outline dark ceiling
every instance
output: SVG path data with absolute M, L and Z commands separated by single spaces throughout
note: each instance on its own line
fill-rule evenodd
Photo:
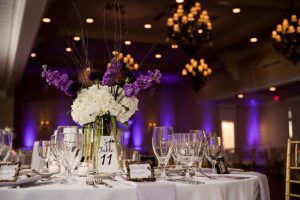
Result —
M 88 48 L 91 59 L 95 67 L 101 70 L 105 69 L 111 52 L 114 48 L 115 38 L 119 38 L 115 33 L 114 12 L 112 12 L 109 5 L 119 1 L 79 0 L 75 0 L 75 6 L 74 7 L 71 0 L 62 1 L 58 0 L 49 0 L 44 17 L 51 17 L 51 24 L 41 23 L 40 29 L 34 44 L 33 51 L 37 53 L 37 58 L 30 58 L 29 63 L 33 63 L 34 68 L 39 65 L 45 64 L 58 67 L 76 67 L 71 57 L 65 50 L 74 35 L 80 34 L 82 29 L 88 41 Z M 226 66 L 218 56 L 225 52 L 231 52 L 238 53 L 247 49 L 255 48 L 265 41 L 270 41 L 271 32 L 282 19 L 282 18 L 290 15 L 290 2 L 281 0 L 201 0 L 202 8 L 207 10 L 212 20 L 213 26 L 211 42 L 207 43 L 199 52 L 201 57 L 205 58 L 210 66 L 211 63 L 214 73 L 223 73 Z M 124 11 L 124 19 L 127 32 L 125 39 L 133 41 L 131 45 L 125 47 L 125 52 L 131 54 L 138 63 L 142 62 L 142 69 L 152 69 L 157 68 L 166 73 L 175 73 L 180 74 L 182 68 L 190 58 L 180 49 L 172 49 L 166 40 L 167 30 L 166 21 L 170 13 L 170 6 L 176 5 L 175 0 L 153 0 L 149 1 L 133 0 L 119 0 L 120 10 Z M 94 24 L 87 24 L 83 21 L 89 17 L 94 18 Z M 232 13 L 232 9 L 236 7 L 241 8 L 241 13 L 237 14 Z M 258 37 L 258 43 L 253 44 L 248 41 L 252 37 Z M 152 24 L 152 29 L 146 29 L 143 27 L 146 22 Z M 163 58 L 159 59 L 153 57 L 157 53 L 161 53 Z M 300 8 L 300 2 L 296 1 L 296 7 Z M 75 44 L 80 50 L 82 44 Z M 107 48 L 104 37 L 108 44 Z M 39 69 L 36 73 L 41 73 Z M 253 93 L 259 95 L 259 90 L 258 93 Z

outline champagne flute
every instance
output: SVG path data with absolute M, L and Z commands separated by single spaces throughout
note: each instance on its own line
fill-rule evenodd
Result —
M 212 168 L 215 173 L 216 171 L 216 170 L 215 166 L 217 162 L 217 158 L 220 156 L 221 152 L 221 138 L 217 136 L 212 136 L 208 137 L 208 145 L 206 153 L 206 156 L 209 161 L 212 165 Z
M 2 161 L 6 161 L 10 154 L 12 147 L 12 134 L 11 132 L 7 132 L 1 129 L 0 130 L 0 162 Z
M 83 151 L 83 135 L 76 132 L 74 133 L 66 133 L 58 135 L 57 141 L 59 153 L 63 164 L 66 169 L 67 175 L 65 180 L 61 180 L 60 183 L 65 184 L 71 184 L 77 182 L 76 180 L 71 178 L 72 171 L 72 169 L 73 171 L 80 161 L 82 157 Z
M 50 141 L 46 140 L 42 140 L 44 141 L 38 141 L 38 152 L 39 156 L 43 161 L 43 165 L 42 169 L 44 170 L 45 169 L 46 171 L 47 167 L 47 163 L 49 159 L 50 155 L 49 156 L 50 150 Z
M 153 132 L 152 141 L 152 145 L 154 153 L 160 164 L 162 168 L 162 172 L 159 178 L 162 179 L 166 179 L 166 175 L 165 170 L 167 164 L 171 156 L 172 152 L 172 143 L 170 135 L 174 134 L 173 133 L 173 128 L 171 127 L 154 127 Z

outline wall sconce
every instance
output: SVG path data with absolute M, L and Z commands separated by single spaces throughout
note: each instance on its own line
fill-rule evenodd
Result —
M 50 123 L 48 120 L 41 120 L 40 123 L 41 127 L 44 128 L 48 127 Z
M 156 127 L 157 126 L 156 122 L 149 122 L 148 126 L 151 128 Z

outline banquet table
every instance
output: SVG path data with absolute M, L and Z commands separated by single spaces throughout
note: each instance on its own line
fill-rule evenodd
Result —
M 137 189 L 134 184 L 143 184 L 145 183 L 135 183 L 133 184 L 113 180 L 104 180 L 114 187 L 110 188 L 106 187 L 103 185 L 98 185 L 98 188 L 95 188 L 90 185 L 86 185 L 85 178 L 83 177 L 73 177 L 80 182 L 74 184 L 68 185 L 55 184 L 43 185 L 26 188 L 14 189 L 7 187 L 0 187 L 0 200 L 84 200 L 122 200 L 126 199 L 135 200 L 149 200 L 153 199 L 157 200 L 162 199 L 169 199 L 170 195 L 167 191 L 159 194 L 154 191 L 149 190 L 143 198 L 138 198 Z M 174 195 L 176 200 L 255 200 L 269 200 L 269 193 L 268 186 L 263 188 L 263 181 L 261 181 L 261 174 L 256 173 L 256 175 L 244 173 L 241 175 L 249 177 L 246 179 L 234 179 L 219 177 L 216 179 L 211 179 L 204 177 L 196 177 L 196 179 L 204 182 L 204 184 L 195 185 L 178 182 L 162 181 L 158 181 L 148 184 L 152 185 L 159 184 L 173 184 L 176 189 Z

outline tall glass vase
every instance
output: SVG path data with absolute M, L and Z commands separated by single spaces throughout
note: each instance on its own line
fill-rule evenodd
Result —
M 118 150 L 117 133 L 117 128 L 116 119 L 114 116 L 106 115 L 102 115 L 104 116 L 99 116 L 97 117 L 95 122 L 88 124 L 87 123 L 84 127 L 84 131 L 83 131 L 85 136 L 84 143 L 84 161 L 89 163 L 93 163 L 94 172 L 99 173 L 100 171 L 98 165 L 99 167 L 99 156 L 98 156 L 101 138 L 101 136 L 113 136 L 115 141 L 117 157 L 119 156 Z

